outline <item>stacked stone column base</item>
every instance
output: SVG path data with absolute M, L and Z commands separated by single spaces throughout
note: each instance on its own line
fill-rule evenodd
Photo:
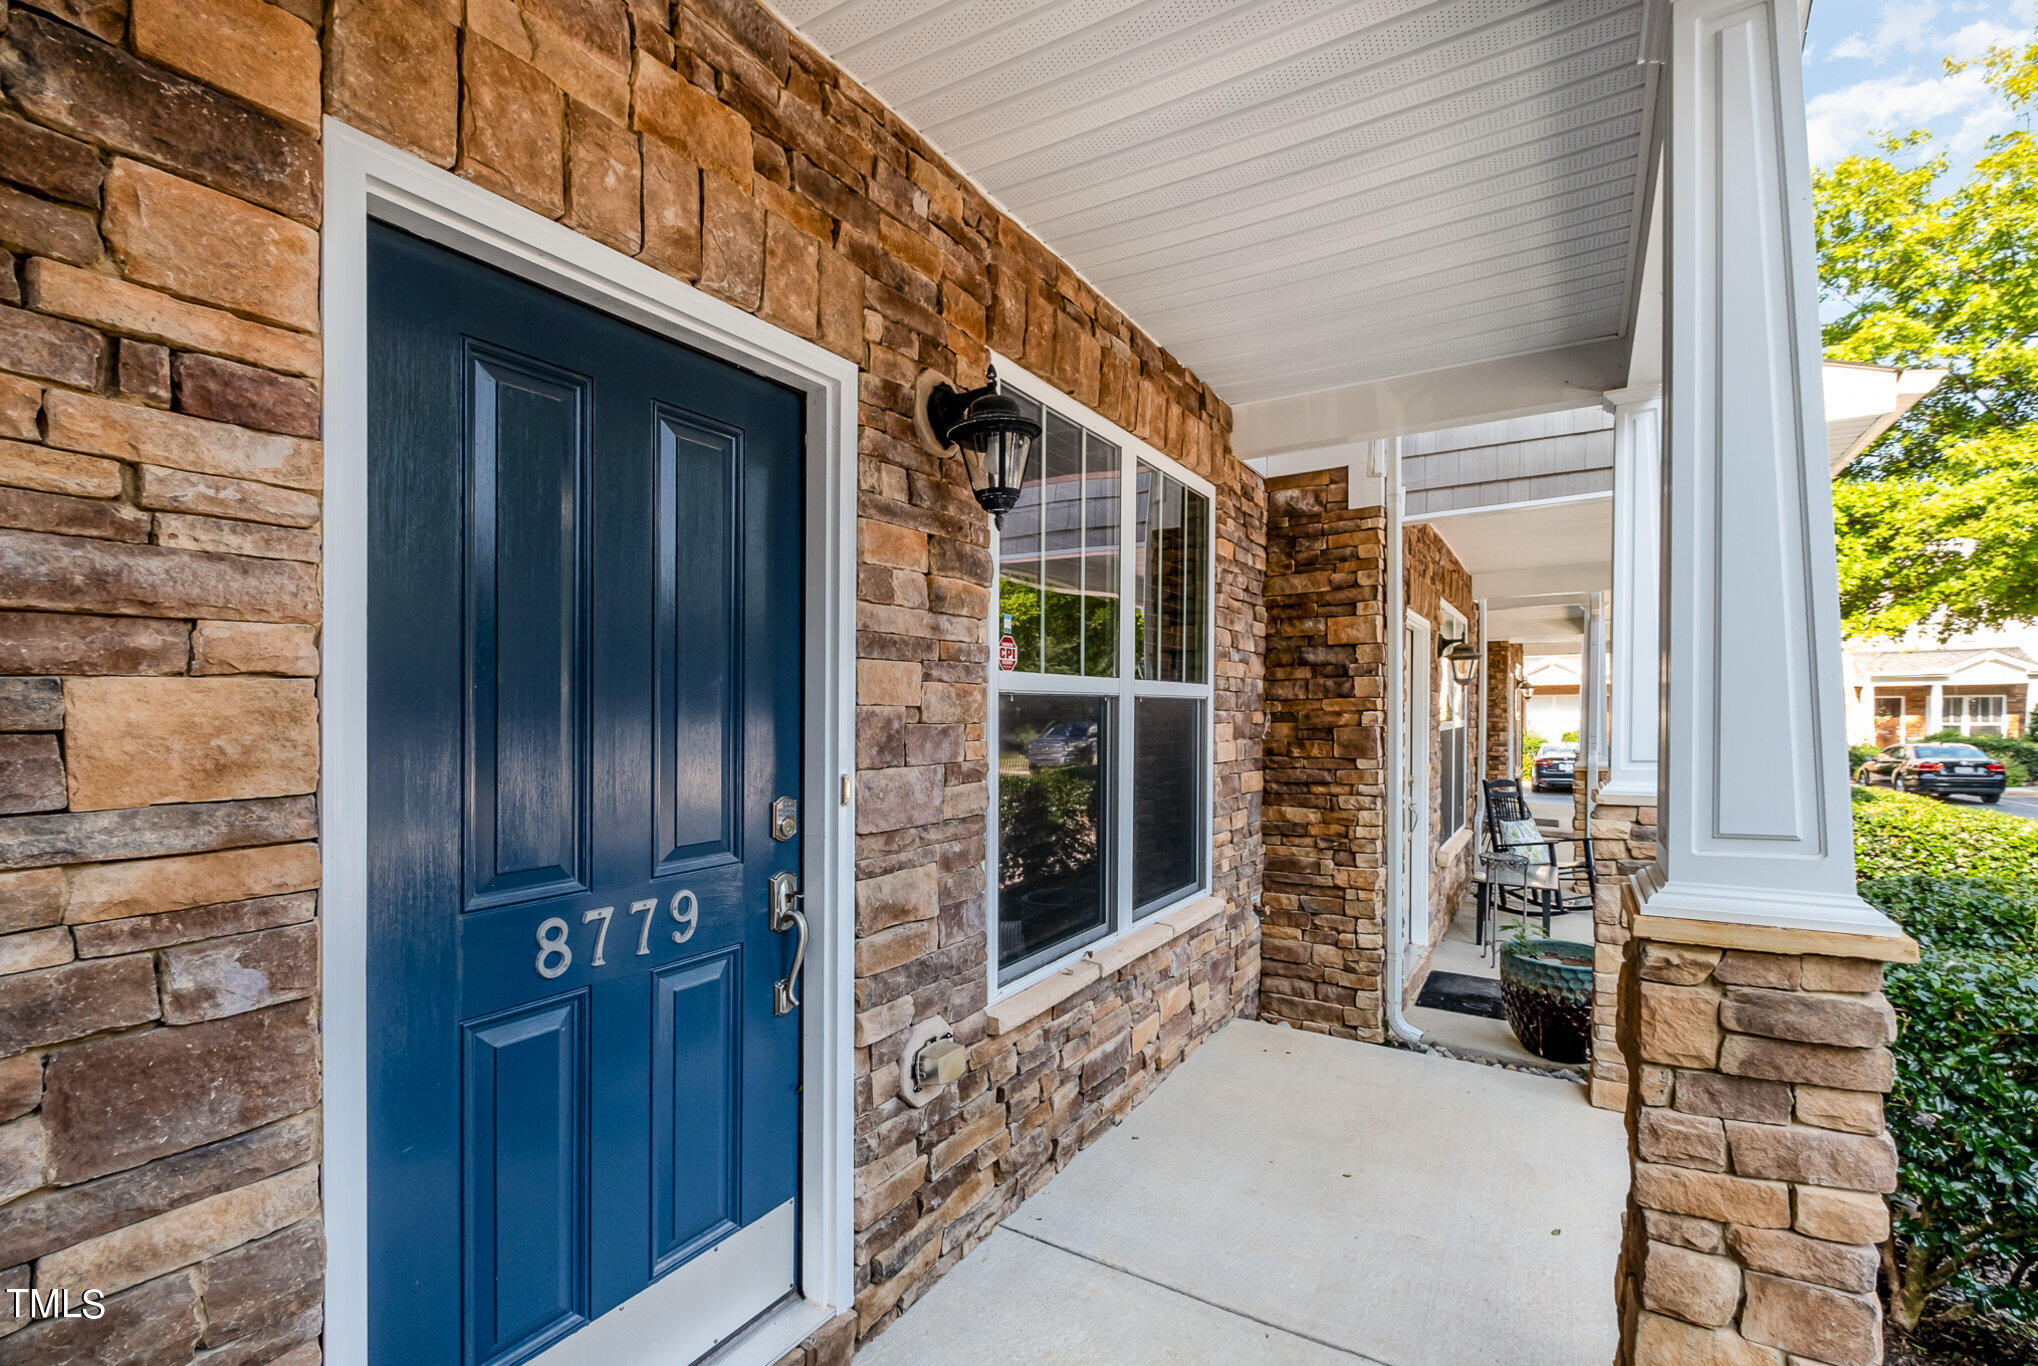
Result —
M 1593 1017 L 1593 1056 L 1589 1093 L 1591 1103 L 1601 1109 L 1622 1110 L 1626 1105 L 1631 1075 L 1617 1040 L 1619 984 L 1630 931 L 1625 888 L 1629 877 L 1654 862 L 1657 852 L 1657 816 L 1656 807 L 1594 803 L 1589 825 L 1597 883 L 1593 919 L 1595 958 Z
M 1622 1366 L 1873 1366 L 1883 1360 L 1877 1248 L 1889 1232 L 1886 1197 L 1896 1186 L 1897 1156 L 1884 1125 L 1883 1098 L 1893 1079 L 1894 1014 L 1881 993 L 1882 962 L 1858 957 L 1666 942 L 1643 915 L 1627 950 L 1621 1041 L 1633 1078 L 1627 1111 L 1633 1176 L 1621 1265 Z

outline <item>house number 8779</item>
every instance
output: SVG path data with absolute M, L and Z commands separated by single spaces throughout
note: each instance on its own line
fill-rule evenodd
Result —
M 570 927 L 566 919 L 553 915 L 542 922 L 536 932 L 537 952 L 534 967 L 540 978 L 555 979 L 567 971 L 575 958 L 569 941 Z M 690 939 L 697 928 L 699 911 L 697 896 L 689 889 L 675 892 L 667 907 L 670 918 L 680 927 L 670 932 L 672 943 L 681 944 Z M 605 966 L 606 942 L 616 907 L 604 906 L 586 910 L 581 918 L 583 925 L 594 925 L 594 942 L 589 966 Z M 637 923 L 636 956 L 650 953 L 649 938 L 658 900 L 650 898 L 630 903 L 627 914 L 630 918 L 643 917 Z

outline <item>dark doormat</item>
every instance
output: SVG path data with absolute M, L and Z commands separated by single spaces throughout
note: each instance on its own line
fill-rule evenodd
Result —
M 1416 1005 L 1457 1013 L 1497 1019 L 1505 1019 L 1500 983 L 1494 979 L 1445 971 L 1432 971 L 1417 999 Z

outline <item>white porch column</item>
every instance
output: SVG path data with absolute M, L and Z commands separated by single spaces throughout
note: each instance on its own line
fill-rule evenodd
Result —
M 1592 788 L 1606 768 L 1606 593 L 1587 593 L 1586 598 L 1586 635 L 1577 652 L 1577 772 L 1570 782 L 1580 795 L 1576 805 L 1589 823 L 1592 818 Z
M 1602 770 L 1606 761 L 1606 593 L 1594 591 L 1585 598 L 1585 621 L 1581 651 L 1580 690 L 1580 740 L 1578 768 L 1578 782 L 1585 782 L 1588 768 Z
M 1832 513 L 1823 416 L 1810 187 L 1800 64 L 1799 10 L 1794 0 L 1672 0 L 1666 142 L 1666 487 L 1663 681 L 1665 698 L 1659 805 L 1661 858 L 1646 915 L 1895 936 L 1894 924 L 1855 895 Z
M 1613 511 L 1613 587 L 1611 599 L 1607 765 L 1599 800 L 1611 805 L 1648 806 L 1658 798 L 1657 756 L 1660 728 L 1659 640 L 1662 491 L 1661 466 L 1662 405 L 1660 385 L 1648 385 L 1609 392 L 1603 402 L 1615 419 Z
M 1928 696 L 1924 732 L 1926 736 L 1934 735 L 1944 728 L 1944 684 L 1936 682 L 1930 685 Z

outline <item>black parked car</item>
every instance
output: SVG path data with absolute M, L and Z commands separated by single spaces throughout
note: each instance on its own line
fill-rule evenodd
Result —
M 1894 744 L 1863 764 L 1855 774 L 1862 785 L 1886 785 L 1905 792 L 1944 797 L 1958 793 L 1976 797 L 1985 804 L 1997 804 L 2006 786 L 2005 765 L 1970 743 L 1947 743 Z
M 1577 760 L 1577 744 L 1569 742 L 1545 744 L 1538 752 L 1532 767 L 1532 789 L 1539 793 L 1558 788 L 1568 791 L 1573 790 L 1575 765 Z

